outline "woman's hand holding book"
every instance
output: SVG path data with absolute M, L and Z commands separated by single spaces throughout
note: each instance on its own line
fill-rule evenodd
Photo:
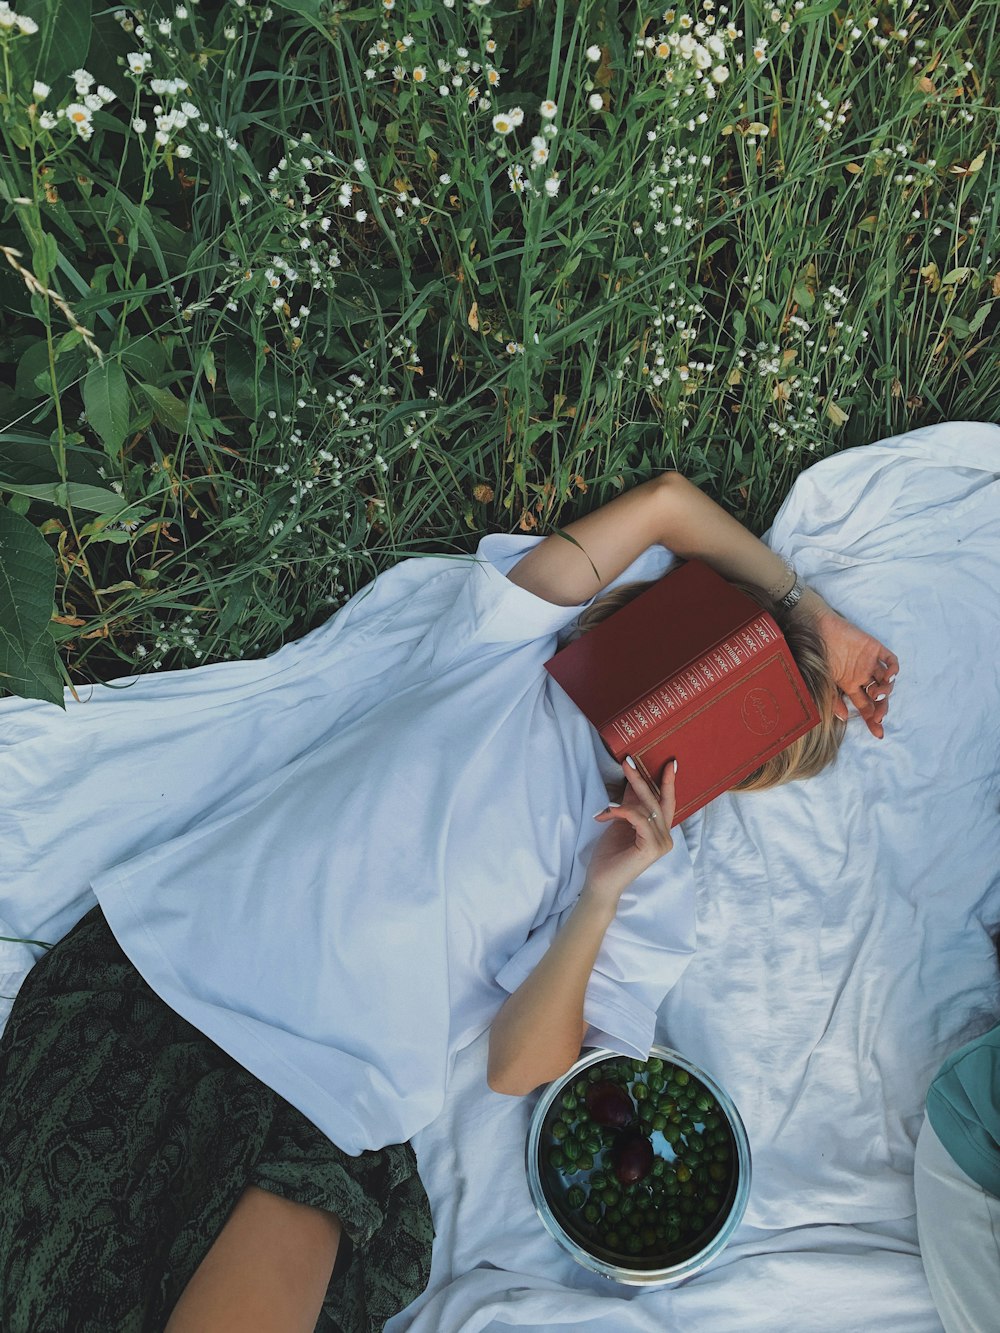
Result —
M 638 771 L 627 762 L 622 766 L 626 787 L 622 802 L 610 805 L 593 818 L 610 825 L 592 852 L 582 896 L 590 896 L 616 907 L 621 895 L 634 879 L 673 847 L 670 830 L 675 808 L 675 783 L 676 761 L 670 761 L 665 765 L 660 781 L 659 797 Z

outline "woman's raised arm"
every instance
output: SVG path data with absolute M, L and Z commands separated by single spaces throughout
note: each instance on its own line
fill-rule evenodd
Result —
M 581 603 L 601 591 L 650 545 L 661 544 L 685 559 L 699 558 L 728 579 L 756 584 L 777 600 L 789 593 L 795 581 L 783 559 L 678 472 L 667 472 L 634 488 L 563 529 L 571 540 L 557 533 L 547 537 L 518 561 L 506 577 L 546 600 L 567 607 Z M 875 737 L 880 737 L 898 662 L 894 654 L 873 637 L 839 616 L 812 588 L 805 589 L 794 613 L 813 618 L 826 646 L 831 672 L 840 690 L 848 696 Z M 835 701 L 835 712 L 846 720 L 848 711 L 842 697 Z

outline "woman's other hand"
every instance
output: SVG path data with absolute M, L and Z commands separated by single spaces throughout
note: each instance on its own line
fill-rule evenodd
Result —
M 667 761 L 661 776 L 659 797 L 638 771 L 627 762 L 622 767 L 627 784 L 622 804 L 609 806 L 594 818 L 609 825 L 591 856 L 582 896 L 589 894 L 615 904 L 632 881 L 674 846 L 670 830 L 676 808 L 675 785 L 676 761 Z
M 834 702 L 834 713 L 845 722 L 849 714 L 843 695 L 850 700 L 874 736 L 881 739 L 884 733 L 882 724 L 888 710 L 889 699 L 899 667 L 898 659 L 887 647 L 833 610 L 824 603 L 815 613 L 815 624 L 823 640 L 832 675 L 841 693 Z

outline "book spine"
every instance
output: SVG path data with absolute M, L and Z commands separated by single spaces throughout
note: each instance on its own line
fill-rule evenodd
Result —
M 763 614 L 748 623 L 619 714 L 601 729 L 601 734 L 613 750 L 624 748 L 624 753 L 664 723 L 744 667 L 781 637 L 771 619 Z

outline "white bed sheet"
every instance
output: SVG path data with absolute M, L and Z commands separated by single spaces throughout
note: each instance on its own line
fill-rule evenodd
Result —
M 747 1126 L 754 1158 L 754 1187 L 745 1221 L 717 1264 L 678 1289 L 641 1292 L 589 1275 L 556 1247 L 533 1213 L 523 1173 L 523 1142 L 532 1103 L 492 1095 L 485 1084 L 485 1040 L 461 1054 L 445 1111 L 414 1140 L 439 1232 L 430 1287 L 420 1300 L 390 1323 L 388 1333 L 466 1333 L 507 1328 L 700 1333 L 852 1333 L 877 1327 L 896 1333 L 939 1333 L 915 1240 L 912 1164 L 925 1090 L 940 1061 L 976 1019 L 1000 1009 L 995 962 L 983 925 L 1000 917 L 1000 427 L 953 421 L 826 458 L 800 477 L 777 517 L 769 538 L 837 608 L 882 637 L 902 661 L 883 742 L 876 742 L 855 717 L 836 767 L 816 779 L 764 794 L 724 797 L 684 824 L 698 879 L 698 951 L 661 1008 L 659 1036 L 708 1068 L 735 1097 Z M 71 720 L 34 701 L 0 701 L 0 934 L 55 941 L 95 902 L 88 882 L 99 870 L 182 830 L 233 793 L 265 750 L 269 764 L 302 751 L 322 711 L 342 615 L 266 659 L 142 677 L 119 694 L 98 686 L 91 706 L 70 705 Z M 0 995 L 13 994 L 41 948 L 0 943 Z

